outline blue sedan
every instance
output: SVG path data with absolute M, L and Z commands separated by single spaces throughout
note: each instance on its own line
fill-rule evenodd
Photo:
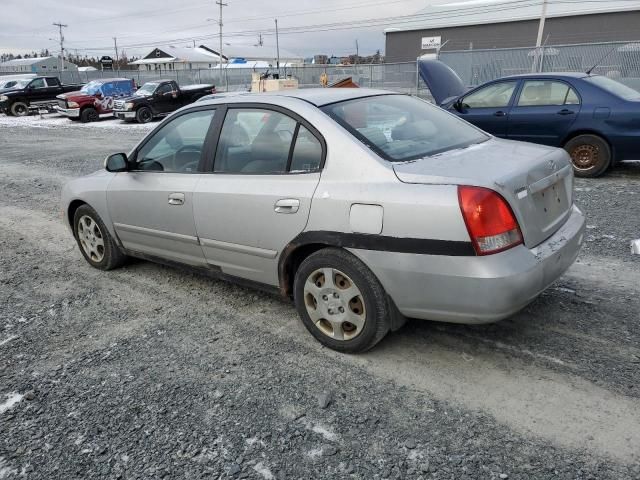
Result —
M 504 77 L 467 91 L 457 74 L 443 63 L 431 60 L 420 62 L 421 74 L 437 103 L 444 108 L 497 137 L 530 142 L 565 148 L 571 157 L 576 175 L 584 177 L 596 177 L 603 174 L 609 167 L 619 161 L 640 159 L 640 92 L 607 77 L 582 73 L 565 73 L 529 74 Z

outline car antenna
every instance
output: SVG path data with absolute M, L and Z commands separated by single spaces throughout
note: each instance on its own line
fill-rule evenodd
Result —
M 585 72 L 588 75 L 590 75 L 593 70 L 600 65 L 600 63 L 608 57 L 616 48 L 616 46 L 615 46 L 610 50 L 589 69 Z

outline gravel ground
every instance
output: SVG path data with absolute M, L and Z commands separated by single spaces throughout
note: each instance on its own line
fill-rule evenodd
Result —
M 640 164 L 624 165 L 600 180 L 577 180 L 577 200 L 589 217 L 588 239 L 578 262 L 557 283 L 524 311 L 496 325 L 473 327 L 413 321 L 365 355 L 345 356 L 321 347 L 303 328 L 291 304 L 266 294 L 146 262 L 134 262 L 110 273 L 93 270 L 82 258 L 59 216 L 60 187 L 71 178 L 97 170 L 107 152 L 126 151 L 153 125 L 135 128 L 112 121 L 86 126 L 33 117 L 17 126 L 0 119 L 0 433 L 0 479 L 176 478 L 495 479 L 640 479 L 640 257 L 630 255 L 629 241 L 640 236 Z

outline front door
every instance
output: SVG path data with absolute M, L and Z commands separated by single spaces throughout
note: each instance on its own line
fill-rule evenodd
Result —
M 511 110 L 508 138 L 554 146 L 561 146 L 563 140 L 580 112 L 581 104 L 579 97 L 573 88 L 565 82 L 546 79 L 528 80 L 524 82 L 517 100 Z
M 470 93 L 460 100 L 456 113 L 457 115 L 487 132 L 498 137 L 506 137 L 508 132 L 510 108 L 513 96 L 517 86 L 518 81 L 500 81 L 480 88 Z
M 172 84 L 166 83 L 157 88 L 154 94 L 154 102 L 157 113 L 167 113 L 175 110 L 177 93 L 173 88 Z
M 165 124 L 141 146 L 137 150 L 130 161 L 130 171 L 118 173 L 109 185 L 107 195 L 109 212 L 116 232 L 125 248 L 132 251 L 194 265 L 204 265 L 205 261 L 198 240 L 193 215 L 193 193 L 199 177 L 198 172 L 215 110 L 205 109 L 185 113 Z
M 271 285 L 278 285 L 277 260 L 286 245 L 304 230 L 308 219 L 312 198 L 319 181 L 325 149 L 322 137 L 315 129 L 290 112 L 274 110 L 264 106 L 244 106 L 228 108 L 221 130 L 212 172 L 201 177 L 194 195 L 194 215 L 200 240 L 207 262 L 227 274 Z

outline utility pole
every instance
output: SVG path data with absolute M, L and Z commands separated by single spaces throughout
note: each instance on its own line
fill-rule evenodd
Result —
M 62 28 L 67 28 L 68 26 L 69 25 L 59 23 L 53 23 L 53 25 L 58 27 L 59 29 L 60 53 L 60 79 L 62 82 L 62 73 L 64 69 L 64 36 L 62 32 Z
M 119 60 L 117 42 L 117 38 L 115 37 L 113 37 L 114 42 L 115 54 L 115 64 L 116 70 L 119 70 L 118 64 Z
M 277 65 L 278 73 L 280 73 L 280 66 L 279 47 L 279 41 L 278 26 L 278 22 L 276 17 L 275 21 L 276 39 L 276 43 Z
M 216 0 L 215 4 L 219 5 L 219 60 L 220 78 L 220 82 L 222 82 L 223 70 L 222 62 L 223 60 L 222 56 L 223 44 L 223 36 L 222 32 L 223 24 L 222 16 L 223 12 L 223 7 L 228 5 L 227 3 L 223 3 L 222 0 Z
M 358 64 L 359 54 L 359 48 L 358 41 L 356 38 L 355 42 L 356 48 L 356 54 L 354 64 L 356 65 Z
M 540 52 L 546 19 L 548 3 L 548 0 L 543 0 L 541 17 L 540 18 L 539 26 L 536 44 L 535 59 L 534 65 L 532 67 L 532 72 L 536 72 L 538 67 L 538 61 L 540 54 Z

